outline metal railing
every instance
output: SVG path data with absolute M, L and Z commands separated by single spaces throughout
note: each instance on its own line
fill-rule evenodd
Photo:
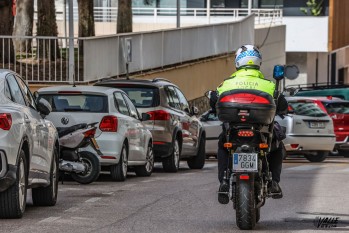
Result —
M 133 61 L 128 64 L 130 73 L 178 64 L 189 61 L 230 53 L 242 43 L 254 43 L 254 16 L 251 15 L 241 20 L 228 23 L 164 30 L 96 37 L 74 39 L 75 57 L 74 61 L 75 69 L 74 75 L 76 83 L 83 83 L 95 81 L 99 79 L 126 74 L 126 50 L 125 41 L 130 39 L 132 43 L 131 56 Z M 63 37 L 28 37 L 0 36 L 0 69 L 10 69 L 20 74 L 28 83 L 46 83 L 69 82 L 68 74 L 69 62 L 68 57 L 69 38 Z M 13 41 L 15 52 L 13 56 L 5 57 L 11 47 Z M 17 43 L 17 40 L 26 40 L 28 43 Z
M 234 20 L 239 19 L 248 15 L 248 8 L 211 8 L 208 15 L 208 8 L 180 8 L 180 15 L 184 17 L 186 16 L 197 17 L 228 17 Z M 134 17 L 141 16 L 149 16 L 153 17 L 153 22 L 158 22 L 158 16 L 176 16 L 177 8 L 138 8 L 136 7 L 132 9 Z M 252 8 L 251 13 L 256 14 L 256 23 L 266 23 L 273 19 L 273 22 L 278 23 L 282 23 L 283 12 L 282 9 L 274 9 Z M 118 7 L 94 7 L 94 17 L 96 22 L 116 22 L 117 18 Z M 64 20 L 64 10 L 57 10 L 57 20 Z M 74 20 L 78 21 L 78 8 L 74 6 Z M 260 19 L 264 18 L 264 20 Z

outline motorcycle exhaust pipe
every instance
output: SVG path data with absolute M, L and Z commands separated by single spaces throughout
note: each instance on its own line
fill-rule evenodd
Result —
M 87 167 L 83 164 L 79 162 L 75 162 L 63 160 L 61 160 L 59 164 L 59 169 L 62 171 L 66 172 L 83 173 L 86 171 Z

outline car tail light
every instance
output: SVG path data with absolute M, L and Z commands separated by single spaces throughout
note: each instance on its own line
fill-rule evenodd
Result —
M 151 111 L 146 113 L 150 115 L 150 120 L 170 120 L 170 115 L 167 111 L 161 110 L 157 110 L 155 111 Z
M 89 137 L 94 137 L 95 133 L 96 133 L 96 129 L 92 129 L 87 131 L 84 133 L 84 135 L 86 138 Z
M 238 136 L 241 137 L 252 137 L 254 136 L 254 132 L 251 130 L 241 130 L 238 132 Z
M 12 123 L 12 119 L 11 114 L 7 113 L 0 113 L 0 128 L 4 130 L 10 130 Z
M 295 149 L 298 148 L 299 144 L 291 144 L 291 148 Z
M 221 102 L 225 102 L 242 103 L 247 103 L 266 104 L 270 104 L 270 101 L 267 99 L 261 96 L 256 95 L 247 93 L 238 93 L 240 94 L 236 94 L 228 95 L 224 97 L 219 101 Z
M 117 132 L 118 124 L 118 120 L 116 116 L 104 116 L 99 126 L 99 128 L 101 131 L 108 132 Z

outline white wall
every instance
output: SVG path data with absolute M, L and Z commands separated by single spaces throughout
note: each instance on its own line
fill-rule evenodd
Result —
M 286 52 L 328 52 L 328 24 L 329 18 L 326 16 L 319 16 L 315 17 L 307 16 L 302 17 L 284 17 L 283 22 L 286 26 Z
M 286 28 L 284 24 L 279 26 L 274 26 L 270 28 L 269 34 L 264 44 L 260 49 L 262 54 L 263 60 L 262 64 L 261 69 L 266 78 L 271 79 L 272 77 L 273 69 L 274 65 L 280 64 L 284 65 L 286 61 L 285 44 Z M 268 26 L 263 28 L 255 28 L 255 45 L 259 47 L 261 46 L 267 35 L 268 31 Z

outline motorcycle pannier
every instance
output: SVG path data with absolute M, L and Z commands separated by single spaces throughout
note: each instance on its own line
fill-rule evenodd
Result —
M 247 123 L 268 125 L 272 123 L 274 117 L 276 112 L 276 106 L 274 101 L 272 97 L 267 93 L 256 90 L 234 90 L 225 92 L 220 96 L 216 106 L 217 112 L 218 117 L 220 121 L 226 122 L 237 123 Z

